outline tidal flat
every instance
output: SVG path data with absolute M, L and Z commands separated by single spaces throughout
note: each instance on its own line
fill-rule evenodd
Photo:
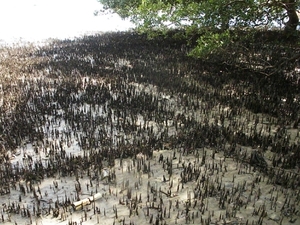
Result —
M 121 32 L 89 36 L 73 40 L 53 40 L 41 46 L 34 44 L 1 47 L 0 126 L 0 180 L 0 224 L 206 224 L 299 224 L 300 182 L 300 109 L 299 72 L 294 70 L 284 77 L 263 77 L 259 74 L 224 69 L 223 65 L 212 64 L 186 56 L 189 48 L 184 41 L 165 38 L 148 40 L 145 36 L 127 32 Z

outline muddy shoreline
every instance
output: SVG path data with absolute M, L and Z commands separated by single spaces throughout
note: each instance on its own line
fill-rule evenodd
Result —
M 0 201 L 1 216 L 0 223 L 17 224 L 174 224 L 295 224 L 299 221 L 300 181 L 299 121 L 300 115 L 299 87 L 291 77 L 281 78 L 260 77 L 256 74 L 236 74 L 217 65 L 204 64 L 187 56 L 187 45 L 183 42 L 166 39 L 146 40 L 144 36 L 128 33 L 117 33 L 87 37 L 76 40 L 55 41 L 42 47 L 32 45 L 15 48 L 8 47 L 1 49 L 1 118 L 0 128 L 1 134 L 1 192 Z

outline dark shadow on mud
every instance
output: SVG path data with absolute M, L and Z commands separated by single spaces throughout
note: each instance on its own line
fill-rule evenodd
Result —
M 185 153 L 192 152 L 196 149 L 207 147 L 224 152 L 226 157 L 235 157 L 239 160 L 241 146 L 248 146 L 260 150 L 247 162 L 264 172 L 268 172 L 260 151 L 269 151 L 274 153 L 271 167 L 279 167 L 285 169 L 292 169 L 300 165 L 300 156 L 299 143 L 295 142 L 299 136 L 291 136 L 288 130 L 294 129 L 298 132 L 300 119 L 299 78 L 292 70 L 279 70 L 271 76 L 264 76 L 261 69 L 241 67 L 241 63 L 227 63 L 235 57 L 224 60 L 224 56 L 216 54 L 214 59 L 198 60 L 187 56 L 189 48 L 185 40 L 159 37 L 149 40 L 146 36 L 133 33 L 109 33 L 104 35 L 86 37 L 74 40 L 54 41 L 45 46 L 20 54 L 26 55 L 27 66 L 21 66 L 20 71 L 28 76 L 24 84 L 18 81 L 17 85 L 24 99 L 19 102 L 9 117 L 3 112 L 0 127 L 2 141 L 7 149 L 13 150 L 25 142 L 35 145 L 38 154 L 40 148 L 50 145 L 48 139 L 60 142 L 71 142 L 67 139 L 76 139 L 81 150 L 87 150 L 110 163 L 114 162 L 115 157 L 132 157 L 141 152 L 151 158 L 154 149 L 160 149 L 166 146 L 183 149 Z M 74 170 L 74 156 L 68 158 L 62 147 L 52 143 L 53 169 L 58 163 Z M 294 188 L 295 184 L 290 184 L 289 177 L 283 174 L 279 181 Z M 83 157 L 79 157 L 82 162 L 90 163 Z M 60 129 L 62 123 L 66 125 L 65 131 Z M 55 170 L 51 169 L 48 175 L 55 174 Z M 277 179 L 274 170 L 271 178 Z M 93 79 L 100 83 L 93 84 Z M 8 161 L 4 156 L 1 161 Z M 152 92 L 146 88 L 156 90 Z M 154 125 L 158 128 L 155 132 Z
M 125 76 L 128 82 L 149 83 L 166 90 L 188 94 L 200 95 L 206 101 L 210 101 L 216 104 L 226 104 L 231 107 L 244 107 L 255 113 L 265 113 L 286 120 L 288 124 L 297 127 L 299 123 L 299 82 L 300 76 L 294 70 L 296 65 L 281 65 L 277 72 L 269 76 L 264 75 L 255 68 L 242 68 L 240 63 L 231 63 L 240 59 L 230 53 L 222 56 L 217 54 L 206 60 L 198 60 L 187 56 L 189 48 L 185 40 L 179 39 L 159 37 L 150 40 L 144 35 L 124 32 L 126 33 L 110 33 L 97 36 L 90 36 L 75 40 L 55 41 L 48 48 L 42 49 L 35 53 L 35 57 L 48 58 L 43 62 L 39 62 L 33 67 L 38 70 L 48 71 L 50 76 L 54 77 L 75 75 L 114 78 Z M 265 38 L 265 42 L 252 46 L 252 55 L 262 54 L 261 58 L 271 58 L 267 65 L 275 65 L 282 57 L 293 57 L 294 51 L 292 46 L 287 47 L 277 46 L 276 40 L 272 41 L 265 37 L 276 34 L 268 33 L 254 37 L 259 40 Z M 268 44 L 271 49 L 261 50 Z M 227 65 L 223 62 L 232 62 Z M 227 56 L 227 61 L 223 59 Z M 250 63 L 246 61 L 245 65 Z

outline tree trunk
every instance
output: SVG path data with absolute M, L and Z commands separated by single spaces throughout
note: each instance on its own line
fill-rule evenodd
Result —
M 287 23 L 286 22 L 285 31 L 286 32 L 289 34 L 290 34 L 297 30 L 296 29 L 299 23 L 299 19 L 297 14 L 296 5 L 296 0 L 285 0 L 283 2 L 285 6 L 286 12 L 287 10 L 287 15 L 289 19 Z

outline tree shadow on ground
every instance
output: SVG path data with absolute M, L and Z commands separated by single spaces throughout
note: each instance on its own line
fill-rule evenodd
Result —
M 295 66 L 291 67 L 290 72 L 285 69 L 290 66 L 288 65 L 271 76 L 263 76 L 260 69 L 241 68 L 240 64 L 231 63 L 226 65 L 221 59 L 198 60 L 187 56 L 189 48 L 185 39 L 174 39 L 171 35 L 167 37 L 157 37 L 150 40 L 144 35 L 128 32 L 121 32 L 117 33 L 107 33 L 95 36 L 88 36 L 75 40 L 55 41 L 48 46 L 40 49 L 33 54 L 39 60 L 32 67 L 40 71 L 47 71 L 46 74 L 53 77 L 78 75 L 82 76 L 101 77 L 113 79 L 119 76 L 127 76 L 128 82 L 149 83 L 166 90 L 202 96 L 207 101 L 211 101 L 214 95 L 219 104 L 227 104 L 232 107 L 244 107 L 255 113 L 266 113 L 276 117 L 283 117 L 289 120 L 289 124 L 295 124 L 299 119 L 299 76 L 293 70 Z M 290 57 L 291 48 L 287 48 L 287 53 L 280 52 L 276 53 L 276 49 L 272 49 L 272 59 L 268 63 L 273 65 L 278 58 L 284 54 Z M 259 46 L 255 45 L 256 51 L 271 42 L 268 38 L 271 34 L 267 32 L 254 38 L 258 40 L 265 38 L 266 42 L 261 42 Z M 237 60 L 230 52 L 224 56 L 215 55 L 211 57 L 228 57 L 227 62 Z M 264 53 L 263 58 L 270 56 L 268 50 L 277 46 L 273 44 Z M 253 50 L 250 55 L 259 54 Z M 263 54 L 260 49 L 259 55 Z M 278 49 L 283 47 L 279 45 Z
M 280 124 L 292 126 L 296 129 L 299 125 L 300 117 L 299 77 L 294 73 L 287 77 L 282 70 L 271 76 L 265 76 L 255 69 L 241 68 L 241 63 L 223 63 L 236 61 L 236 56 L 224 55 L 214 54 L 215 59 L 201 60 L 193 58 L 187 55 L 191 47 L 185 39 L 174 39 L 172 35 L 165 37 L 156 37 L 150 40 L 145 36 L 132 32 L 120 32 L 118 33 L 108 33 L 69 40 L 55 40 L 42 47 L 27 49 L 22 49 L 21 53 L 15 53 L 25 61 L 15 71 L 17 80 L 18 73 L 25 74 L 27 78 L 41 76 L 51 81 L 65 95 L 77 89 L 76 79 L 81 79 L 85 77 L 107 79 L 112 81 L 121 78 L 128 83 L 142 83 L 154 85 L 157 89 L 169 94 L 178 93 L 183 99 L 193 97 L 207 103 L 210 108 L 221 105 L 230 107 L 234 112 L 245 109 L 255 113 L 265 113 L 278 119 Z M 19 83 L 20 94 L 26 97 L 18 103 L 14 117 L 17 120 L 22 117 L 22 112 L 26 108 L 27 100 L 35 90 L 33 86 L 29 88 L 25 88 Z M 21 126 L 17 123 L 13 126 L 11 139 L 18 139 L 27 134 L 21 127 L 30 127 L 30 120 L 24 120 L 25 124 Z M 38 132 L 32 132 L 32 138 L 38 136 Z M 52 111 L 53 106 L 43 110 Z M 274 54 L 273 59 L 280 57 Z M 27 130 L 35 131 L 33 127 Z M 93 95 L 92 89 L 88 94 Z M 227 62 L 223 60 L 228 56 Z M 62 101 L 62 105 L 67 104 Z M 287 73 L 292 71 L 284 71 Z

